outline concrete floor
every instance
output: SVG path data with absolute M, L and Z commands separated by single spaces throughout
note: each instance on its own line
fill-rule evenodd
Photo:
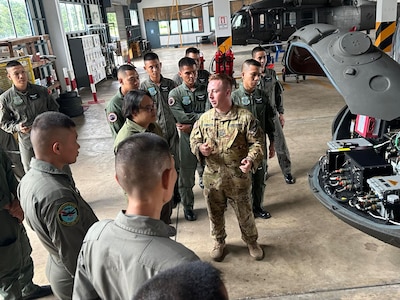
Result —
M 384 243 L 353 228 L 338 219 L 321 205 L 309 190 L 307 173 L 326 150 L 326 142 L 330 139 L 331 121 L 345 102 L 326 78 L 309 77 L 297 83 L 294 77 L 289 77 L 284 84 L 285 89 L 284 96 L 286 124 L 284 130 L 291 154 L 293 173 L 297 178 L 296 184 L 288 185 L 284 182 L 276 157 L 269 161 L 269 174 L 264 203 L 267 210 L 271 212 L 272 218 L 268 220 L 256 219 L 259 235 L 259 241 L 265 252 L 265 258 L 261 261 L 255 261 L 250 257 L 246 246 L 241 240 L 236 219 L 230 206 L 226 214 L 227 238 L 227 254 L 223 262 L 212 264 L 222 270 L 230 299 L 400 299 L 400 249 Z M 114 180 L 113 143 L 104 112 L 105 104 L 117 90 L 119 84 L 114 80 L 107 80 L 97 85 L 98 104 L 87 104 L 92 98 L 89 89 L 82 89 L 81 94 L 87 109 L 83 116 L 74 118 L 79 128 L 80 156 L 72 168 L 76 183 L 83 196 L 91 205 L 100 219 L 113 218 L 126 206 L 123 193 Z M 195 198 L 195 210 L 199 218 L 194 223 L 184 220 L 182 208 L 178 206 L 173 213 L 173 220 L 178 231 L 176 240 L 196 252 L 202 260 L 210 261 L 209 252 L 214 244 L 209 234 L 209 223 L 201 189 L 196 184 L 194 188 Z M 33 258 L 35 266 L 35 283 L 46 284 L 45 269 L 47 254 L 34 233 L 28 229 L 33 249 Z M 156 49 L 163 63 L 163 75 L 171 78 L 177 71 L 177 62 L 184 53 L 185 48 Z M 250 56 L 251 46 L 235 47 L 235 73 L 238 77 L 241 63 Z M 215 51 L 215 47 L 202 45 L 207 67 Z M 141 59 L 134 59 L 135 66 L 140 67 L 144 64 Z M 145 78 L 143 71 L 139 68 L 141 78 Z M 275 70 L 280 71 L 281 67 L 278 63 Z

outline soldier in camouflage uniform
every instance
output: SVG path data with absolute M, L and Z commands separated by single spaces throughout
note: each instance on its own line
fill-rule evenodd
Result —
M 258 234 L 251 206 L 251 171 L 255 171 L 262 162 L 264 154 L 265 136 L 257 120 L 249 111 L 234 104 L 231 99 L 231 92 L 233 80 L 225 74 L 217 74 L 210 77 L 208 88 L 209 99 L 213 108 L 204 113 L 196 123 L 191 133 L 190 142 L 192 152 L 200 159 L 205 158 L 206 166 L 203 177 L 204 181 L 204 194 L 211 223 L 211 233 L 216 242 L 210 254 L 213 259 L 218 261 L 222 260 L 226 236 L 224 214 L 228 201 L 233 208 L 238 220 L 244 242 L 248 245 L 250 255 L 257 260 L 261 260 L 263 256 L 263 251 L 257 242 Z
M 118 81 L 120 83 L 120 87 L 118 91 L 108 103 L 105 109 L 107 120 L 111 130 L 113 138 L 115 139 L 119 131 L 122 127 L 124 125 L 125 119 L 122 112 L 123 101 L 124 95 L 126 95 L 129 91 L 138 89 L 140 81 L 139 76 L 134 66 L 130 64 L 126 64 L 121 66 L 120 66 L 117 73 Z
M 274 146 L 274 134 L 275 128 L 273 119 L 275 118 L 275 111 L 271 106 L 267 94 L 262 90 L 256 88 L 259 80 L 261 68 L 260 63 L 252 59 L 245 61 L 242 66 L 242 82 L 237 90 L 232 93 L 232 99 L 235 104 L 240 105 L 252 112 L 255 117 L 259 120 L 262 130 L 268 135 L 270 143 L 269 146 L 269 158 L 273 157 L 275 153 Z M 270 213 L 262 208 L 265 186 L 265 177 L 264 179 L 267 156 L 265 155 L 264 160 L 252 177 L 252 188 L 253 210 L 254 216 L 266 219 L 271 217 Z
M 197 218 L 193 210 L 194 200 L 193 190 L 195 179 L 195 172 L 197 164 L 197 158 L 191 153 L 189 139 L 190 134 L 193 125 L 198 119 L 209 107 L 209 103 L 207 100 L 207 88 L 203 85 L 198 85 L 196 81 L 197 75 L 197 67 L 196 63 L 192 58 L 184 57 L 179 62 L 180 75 L 183 80 L 182 84 L 170 92 L 168 101 L 173 114 L 177 122 L 177 127 L 180 132 L 180 153 L 181 165 L 179 177 L 179 190 L 184 208 L 185 219 L 189 221 L 195 221 Z
M 283 129 L 285 122 L 284 116 L 283 97 L 282 98 L 283 87 L 278 79 L 274 69 L 268 67 L 267 52 L 263 47 L 257 46 L 252 51 L 252 58 L 260 62 L 263 72 L 259 82 L 259 88 L 267 92 L 269 96 L 271 106 L 276 110 L 277 117 L 274 118 L 275 128 L 275 148 L 279 164 L 287 184 L 295 184 L 295 177 L 292 176 L 291 169 L 291 162 L 289 150 L 284 136 Z

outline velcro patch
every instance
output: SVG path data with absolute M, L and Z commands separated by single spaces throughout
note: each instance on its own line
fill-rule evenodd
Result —
M 108 117 L 108 121 L 112 123 L 116 122 L 118 118 L 116 114 L 114 113 L 109 113 Z
M 71 202 L 67 202 L 62 204 L 59 208 L 57 212 L 57 219 L 60 224 L 67 226 L 72 226 L 76 224 L 79 220 L 79 214 L 78 209 L 76 204 Z

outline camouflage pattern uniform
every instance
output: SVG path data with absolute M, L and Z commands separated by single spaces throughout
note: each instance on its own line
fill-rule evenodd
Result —
M 252 168 L 253 172 L 263 160 L 264 152 L 265 136 L 255 117 L 246 109 L 233 105 L 230 111 L 225 115 L 217 113 L 215 109 L 211 109 L 202 115 L 192 130 L 190 138 L 191 150 L 200 160 L 202 156 L 199 150 L 199 146 L 206 142 L 213 148 L 213 152 L 205 158 L 206 166 L 203 177 L 204 183 L 204 194 L 211 223 L 211 235 L 216 241 L 223 243 L 226 238 L 224 212 L 228 201 L 236 213 L 242 235 L 242 240 L 248 244 L 254 242 L 259 238 L 251 206 L 250 192 L 251 188 L 251 173 L 244 174 L 240 169 L 241 160 L 247 157 L 253 162 Z
M 195 85 L 194 91 L 191 91 L 184 83 L 171 91 L 169 95 L 168 103 L 177 122 L 183 124 L 189 124 L 193 125 L 204 112 L 209 108 L 209 104 L 207 92 L 207 87 L 203 85 Z M 192 153 L 190 149 L 189 134 L 180 131 L 180 156 L 181 164 L 179 178 L 179 191 L 182 201 L 185 210 L 193 210 L 194 200 L 193 188 L 195 181 L 195 172 L 197 164 L 197 158 Z
M 243 107 L 250 111 L 259 121 L 262 129 L 268 136 L 270 143 L 274 142 L 274 130 L 275 132 L 274 118 L 276 117 L 275 110 L 272 108 L 268 99 L 268 95 L 263 91 L 257 88 L 250 94 L 246 92 L 242 84 L 240 84 L 239 88 L 232 93 L 232 99 L 234 103 Z M 267 155 L 265 155 L 263 162 L 252 176 L 252 189 L 253 209 L 257 209 L 261 208 L 263 201 L 265 186 L 265 171 L 267 159 Z
M 260 79 L 258 87 L 263 90 L 266 91 L 269 96 L 271 106 L 276 110 L 278 114 L 283 114 L 284 112 L 282 92 L 283 92 L 283 86 L 277 78 L 276 72 L 272 69 L 266 68 L 264 74 Z M 291 162 L 289 150 L 284 136 L 283 129 L 278 117 L 274 117 L 275 129 L 275 141 L 274 145 L 275 147 L 276 153 L 280 167 L 283 174 L 291 174 Z

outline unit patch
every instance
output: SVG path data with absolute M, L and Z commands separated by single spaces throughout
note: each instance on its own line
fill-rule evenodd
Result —
M 66 202 L 59 207 L 57 214 L 57 219 L 60 224 L 67 226 L 72 226 L 76 224 L 79 220 L 79 216 L 78 209 L 76 204 L 71 202 Z
M 21 105 L 22 103 L 23 105 L 23 101 L 19 96 L 15 96 L 14 98 L 13 96 L 13 104 L 17 106 Z
M 189 105 L 191 102 L 191 100 L 189 96 L 183 96 L 182 99 L 182 104 L 185 105 Z
M 175 103 L 175 99 L 172 97 L 171 96 L 168 100 L 168 102 L 169 106 L 173 106 Z
M 116 114 L 114 113 L 109 113 L 108 117 L 108 121 L 112 123 L 116 122 L 118 118 Z
M 149 87 L 148 90 L 151 96 L 155 96 L 157 93 L 156 89 L 153 87 Z
M 246 105 L 246 106 L 250 104 L 250 100 L 248 96 L 245 96 L 241 98 L 242 105 Z

